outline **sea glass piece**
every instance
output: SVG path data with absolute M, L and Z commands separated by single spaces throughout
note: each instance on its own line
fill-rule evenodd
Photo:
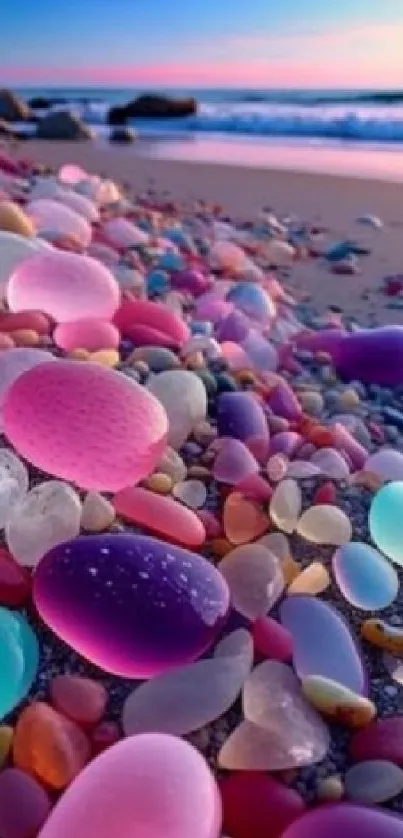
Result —
M 23 463 L 13 452 L 6 449 L 0 449 L 0 528 L 3 528 L 12 514 L 14 506 L 22 499 L 28 490 L 29 480 L 27 469 Z
M 53 678 L 50 684 L 50 696 L 53 706 L 63 715 L 83 727 L 92 726 L 98 723 L 104 714 L 106 707 L 108 696 L 106 689 L 101 683 L 89 678 L 73 675 L 60 675 Z
M 397 595 L 399 587 L 399 580 L 396 572 L 390 563 L 376 550 L 366 543 L 358 542 L 351 542 L 340 547 L 333 556 L 332 563 L 333 574 L 343 596 L 354 606 L 369 611 L 377 611 L 385 608 L 393 602 Z
M 367 760 L 384 760 L 389 761 L 403 768 L 403 749 L 402 744 L 403 740 L 402 736 L 403 730 L 403 717 L 397 716 L 392 716 L 387 718 L 374 720 L 371 724 L 354 734 L 350 744 L 350 753 L 353 761 L 357 762 Z
M 301 512 L 302 502 L 302 495 L 299 485 L 292 478 L 288 478 L 281 481 L 276 487 L 271 499 L 269 507 L 269 513 L 272 520 L 277 527 L 287 533 L 291 533 L 295 530 Z
M 403 819 L 393 814 L 388 813 L 376 808 L 366 807 L 351 803 L 336 803 L 310 810 L 304 815 L 289 826 L 283 834 L 282 838 L 324 838 L 370 838 L 403 838 Z
M 263 409 L 256 399 L 249 392 L 228 392 L 220 394 L 217 401 L 217 425 L 219 436 L 228 436 L 245 441 L 255 437 L 268 439 L 268 428 L 266 418 Z
M 223 828 L 234 838 L 280 838 L 286 827 L 303 814 L 305 810 L 305 803 L 299 794 L 274 777 L 257 772 L 239 772 L 222 777 L 219 785 L 223 807 Z
M 110 321 L 119 304 L 120 294 L 119 287 L 111 272 L 102 263 L 85 255 L 51 250 L 34 256 L 18 265 L 10 278 L 7 289 L 7 299 L 10 309 L 15 312 L 33 309 L 43 311 L 59 323 L 66 323 L 82 318 L 90 318 Z
M 6 352 L 0 352 L 0 430 L 3 425 L 2 409 L 6 395 L 11 386 L 20 375 L 37 365 L 46 362 L 55 360 L 51 353 L 41 349 L 20 347 L 11 349 Z
M 33 464 L 50 474 L 69 480 L 87 489 L 116 491 L 149 475 L 161 457 L 166 444 L 167 420 L 165 412 L 159 403 L 141 386 L 119 373 L 96 364 L 66 360 L 38 365 L 18 378 L 8 392 L 3 409 L 5 433 L 18 452 Z
M 229 586 L 232 604 L 235 609 L 245 617 L 251 620 L 255 620 L 269 611 L 282 594 L 284 587 L 284 580 L 279 559 L 262 545 L 256 544 L 250 544 L 237 547 L 226 555 L 217 567 Z
M 374 497 L 371 504 L 369 515 L 369 526 L 371 537 L 379 549 L 390 559 L 399 566 L 403 565 L 403 548 L 401 534 L 403 510 L 403 481 L 396 481 L 383 486 Z
M 291 549 L 288 537 L 283 532 L 269 532 L 259 539 L 258 543 L 264 545 L 269 551 L 273 553 L 279 558 L 281 562 L 291 555 Z
M 272 618 L 266 615 L 262 615 L 253 623 L 252 632 L 255 649 L 258 654 L 265 658 L 286 662 L 291 660 L 293 652 L 293 640 L 291 634 L 278 622 Z
M 315 596 L 325 591 L 330 586 L 330 576 L 328 571 L 324 564 L 318 561 L 314 561 L 300 572 L 295 579 L 290 584 L 287 591 L 287 595 L 303 594 L 307 594 Z
M 30 836 L 36 836 L 48 817 L 51 807 L 50 799 L 47 793 L 34 778 L 16 768 L 6 768 L 0 775 L 0 833 L 3 838 L 30 838 Z
M 82 773 L 56 806 L 38 838 L 110 838 L 114 835 L 124 838 L 156 838 L 217 838 L 221 835 L 221 802 L 215 781 L 204 758 L 188 743 L 175 737 L 155 733 L 129 737 L 108 749 L 94 760 Z
M 163 407 L 168 417 L 168 444 L 175 449 L 179 449 L 197 425 L 206 418 L 207 408 L 207 397 L 205 388 L 199 377 L 195 373 L 185 370 L 169 370 L 150 378 L 147 384 L 149 392 L 153 394 Z
M 227 483 L 231 485 L 236 485 L 251 475 L 257 474 L 259 470 L 259 464 L 253 455 L 243 442 L 237 439 L 228 438 L 222 439 L 222 444 L 214 462 L 213 469 L 213 474 L 216 480 L 223 483 Z
M 286 770 L 305 765 L 311 765 L 322 760 L 328 751 L 330 739 L 327 727 L 303 696 L 297 678 L 289 667 L 277 661 L 265 661 L 254 669 L 245 682 L 243 693 L 243 706 L 246 720 L 239 725 L 224 743 L 219 755 L 219 765 L 229 770 L 252 770 L 271 771 Z
M 115 349 L 118 347 L 120 338 L 119 332 L 113 324 L 105 321 L 88 318 L 82 318 L 69 323 L 60 323 L 54 331 L 53 338 L 57 346 L 67 352 L 70 352 L 77 348 L 83 348 L 92 352 L 102 349 Z
M 325 476 L 335 479 L 343 480 L 349 476 L 350 471 L 346 461 L 338 451 L 334 449 L 325 447 L 320 449 L 313 454 L 311 458 L 311 462 L 316 465 Z
M 130 522 L 145 528 L 172 542 L 195 548 L 199 547 L 204 543 L 206 535 L 203 524 L 195 513 L 181 504 L 171 497 L 161 495 L 139 487 L 123 489 L 113 497 L 114 508 L 119 516 Z
M 189 328 L 185 322 L 178 314 L 165 305 L 147 300 L 124 301 L 116 313 L 114 319 L 114 323 L 124 337 L 140 344 L 135 338 L 139 335 L 136 329 L 140 326 L 147 328 L 165 337 L 166 344 L 175 347 L 180 347 L 188 341 L 190 336 Z M 147 342 L 151 345 L 160 345 L 160 340 Z
M 372 721 L 376 715 L 376 707 L 369 699 L 357 694 L 336 682 L 320 676 L 310 676 L 302 681 L 302 688 L 305 696 L 316 709 L 335 723 L 354 728 L 364 727 Z
M 302 515 L 297 524 L 297 533 L 307 540 L 317 544 L 331 544 L 336 546 L 345 544 L 349 542 L 352 536 L 352 525 L 350 520 L 342 509 L 336 506 L 324 504 L 309 507 Z
M 9 549 L 14 557 L 22 566 L 35 567 L 40 559 L 54 546 L 75 537 L 80 532 L 81 504 L 79 496 L 68 484 L 61 481 L 51 480 L 38 484 L 16 503 L 11 516 L 6 523 L 5 537 Z
M 294 641 L 294 666 L 299 677 L 303 679 L 311 675 L 323 676 L 338 683 L 359 694 L 364 694 L 366 687 L 366 680 L 363 665 L 358 648 L 347 624 L 337 610 L 324 601 L 311 596 L 302 595 L 286 598 L 280 606 L 280 614 L 282 625 L 292 633 Z M 337 649 L 337 655 L 328 651 Z
M 0 668 L 2 675 L 0 686 L 0 719 L 16 707 L 26 696 L 29 691 L 36 676 L 39 659 L 38 643 L 35 635 L 24 616 L 1 607 L 0 612 Z
M 207 496 L 207 492 L 205 484 L 201 480 L 195 479 L 187 479 L 176 484 L 173 489 L 173 496 L 191 509 L 201 509 L 205 504 Z
M 345 777 L 345 784 L 346 796 L 351 800 L 365 804 L 380 804 L 392 799 L 403 791 L 403 772 L 401 768 L 385 760 L 370 760 L 358 763 L 347 770 Z
M 246 498 L 241 494 L 233 491 L 226 499 L 224 507 L 223 520 L 224 530 L 227 537 L 232 544 L 237 545 L 245 544 L 252 541 L 262 535 L 268 528 L 269 523 L 267 517 L 263 512 L 260 506 L 255 502 Z
M 92 235 L 91 226 L 85 218 L 74 210 L 57 201 L 46 198 L 30 201 L 27 206 L 27 211 L 34 224 L 38 234 L 50 231 L 61 235 L 73 236 L 85 249 L 90 244 Z
M 214 657 L 185 666 L 159 676 L 137 687 L 127 698 L 123 710 L 123 729 L 126 736 L 153 731 L 183 736 L 210 723 L 226 712 L 232 706 L 239 694 L 253 662 L 253 646 L 251 637 L 245 629 L 238 629 L 222 641 L 217 648 Z
M 383 449 L 369 456 L 364 465 L 365 470 L 373 473 L 379 476 L 385 481 L 399 481 L 403 480 L 403 454 L 399 451 L 391 449 Z
M 79 653 L 106 671 L 128 678 L 148 678 L 195 660 L 212 644 L 224 624 L 229 605 L 229 589 L 221 574 L 201 556 L 146 536 L 120 533 L 80 537 L 55 548 L 42 559 L 34 578 L 34 599 L 41 616 L 54 632 Z

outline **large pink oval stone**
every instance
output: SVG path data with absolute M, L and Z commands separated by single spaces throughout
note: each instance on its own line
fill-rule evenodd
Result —
M 147 327 L 163 334 L 169 339 L 169 343 L 176 346 L 181 346 L 189 339 L 190 335 L 189 327 L 179 316 L 165 305 L 146 300 L 125 301 L 116 313 L 114 320 L 115 325 L 119 328 L 124 337 L 131 338 L 133 333 L 139 325 Z
M 221 803 L 215 780 L 202 756 L 188 743 L 178 738 L 156 733 L 132 736 L 118 743 L 96 758 L 78 777 L 63 796 L 40 833 L 39 838 L 128 838 L 218 838 L 221 833 Z
M 4 432 L 18 452 L 31 463 L 49 474 L 68 480 L 85 489 L 117 491 L 148 476 L 160 460 L 165 447 L 168 424 L 164 408 L 147 390 L 118 372 L 94 364 L 65 360 L 39 365 L 20 376 L 7 393 L 3 409 Z
M 175 543 L 194 548 L 199 547 L 204 543 L 206 536 L 204 525 L 195 513 L 170 497 L 160 495 L 139 487 L 128 487 L 120 491 L 113 499 L 113 503 L 118 515 L 132 523 L 143 526 L 164 538 Z
M 22 262 L 10 277 L 7 290 L 7 299 L 10 309 L 15 312 L 30 310 L 40 310 L 51 316 L 57 322 L 69 322 L 88 317 L 95 319 L 110 320 L 119 306 L 120 296 L 119 286 L 114 277 L 107 267 L 96 260 L 84 255 L 59 251 L 48 251 L 37 255 Z
M 88 318 L 84 318 L 68 323 L 60 323 L 56 328 L 53 334 L 53 338 L 57 346 L 66 351 L 71 351 L 77 348 L 87 349 L 89 351 L 96 351 L 102 349 L 114 349 L 119 346 L 120 336 L 118 329 L 110 322 Z

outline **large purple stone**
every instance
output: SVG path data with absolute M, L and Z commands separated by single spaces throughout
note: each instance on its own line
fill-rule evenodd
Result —
M 349 380 L 357 379 L 368 384 L 376 384 L 388 387 L 393 387 L 403 383 L 403 328 L 398 326 L 392 326 L 358 331 L 350 334 L 341 330 L 325 330 L 321 332 L 301 334 L 297 339 L 297 344 L 301 347 L 308 348 L 313 351 L 324 350 L 330 354 L 339 375 L 343 378 Z
M 383 838 L 403 838 L 403 818 L 377 808 L 360 806 L 352 803 L 341 803 L 333 805 L 319 807 L 308 812 L 293 822 L 283 834 L 282 838 L 342 838 Z
M 244 441 L 256 438 L 267 439 L 269 434 L 267 422 L 265 414 L 261 406 L 253 396 L 247 392 L 225 392 L 220 395 L 218 399 L 217 410 L 217 424 L 219 435 L 232 437 Z
M 225 579 L 203 557 L 155 539 L 135 534 L 107 534 L 92 536 L 84 536 L 57 546 L 42 559 L 34 576 L 34 599 L 40 615 L 53 631 L 84 657 L 104 670 L 123 677 L 145 679 L 195 660 L 212 644 L 224 625 L 229 607 L 229 594 Z

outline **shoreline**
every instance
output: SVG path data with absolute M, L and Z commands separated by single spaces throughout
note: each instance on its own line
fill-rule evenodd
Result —
M 321 314 L 331 305 L 338 307 L 364 325 L 393 323 L 403 324 L 403 299 L 401 309 L 389 306 L 400 306 L 399 299 L 387 297 L 379 291 L 384 277 L 403 273 L 402 233 L 403 229 L 402 206 L 402 184 L 372 179 L 251 167 L 221 163 L 171 160 L 132 153 L 133 149 L 82 143 L 70 143 L 46 141 L 31 141 L 20 155 L 57 169 L 65 162 L 76 163 L 86 169 L 126 183 L 130 199 L 151 188 L 166 194 L 167 199 L 186 202 L 200 200 L 221 205 L 226 212 L 239 219 L 251 219 L 264 207 L 271 207 L 280 215 L 296 215 L 301 221 L 326 226 L 329 243 L 352 238 L 371 249 L 370 255 L 360 260 L 361 274 L 334 276 L 323 259 L 298 261 L 285 281 L 299 299 L 306 299 Z M 368 213 L 379 216 L 385 225 L 382 230 L 373 230 L 356 223 L 358 216 Z

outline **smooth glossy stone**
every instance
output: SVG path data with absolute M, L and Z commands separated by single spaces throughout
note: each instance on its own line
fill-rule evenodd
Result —
M 141 326 L 163 336 L 169 345 L 176 347 L 182 346 L 190 338 L 190 331 L 184 320 L 165 305 L 147 300 L 136 300 L 134 301 L 124 301 L 116 313 L 114 319 L 114 323 L 124 337 L 134 340 L 137 334 L 136 327 Z M 149 345 L 160 345 L 160 340 L 156 341 L 148 341 Z
M 284 587 L 284 581 L 280 563 L 278 558 L 263 546 L 258 544 L 249 544 L 238 547 L 227 554 L 218 565 L 218 569 L 228 584 L 233 607 L 245 617 L 251 620 L 255 620 L 269 611 L 282 594 Z
M 381 620 L 373 618 L 365 621 L 361 627 L 361 636 L 371 644 L 388 652 L 394 655 L 399 656 L 403 654 L 403 628 L 393 625 Z
M 268 476 L 271 481 L 276 483 L 284 479 L 287 474 L 289 463 L 289 459 L 283 454 L 279 453 L 271 456 L 267 462 L 266 467 L 266 471 Z
M 399 587 L 399 580 L 396 572 L 390 563 L 376 550 L 367 544 L 360 542 L 352 542 L 342 546 L 334 553 L 332 561 L 333 574 L 343 596 L 354 606 L 369 611 L 377 611 L 387 607 L 395 600 Z
M 294 822 L 283 834 L 282 838 L 324 838 L 373 838 L 403 838 L 403 819 L 398 816 L 384 812 L 379 809 L 347 803 L 335 803 L 308 811 L 302 818 Z
M 92 363 L 97 363 L 104 367 L 113 369 L 119 365 L 120 361 L 120 356 L 118 350 L 114 349 L 102 349 L 91 353 L 88 360 Z
M 81 504 L 79 496 L 67 483 L 51 480 L 38 484 L 16 503 L 11 516 L 6 523 L 5 536 L 8 547 L 14 558 L 22 565 L 29 567 L 35 567 L 40 559 L 53 547 L 78 535 L 80 530 L 81 512 Z
M 185 479 L 187 475 L 187 468 L 182 458 L 173 448 L 167 446 L 162 458 L 158 464 L 158 471 L 170 477 L 173 484 L 175 484 Z
M 315 492 L 312 503 L 314 505 L 332 505 L 336 504 L 337 496 L 336 489 L 334 485 L 331 481 L 327 481 L 320 486 Z
M 366 461 L 364 466 L 365 470 L 369 471 L 379 476 L 385 481 L 399 481 L 403 480 L 403 456 L 401 452 L 391 449 L 382 449 L 374 454 L 370 455 Z
M 170 494 L 174 484 L 172 479 L 169 475 L 162 472 L 157 471 L 152 475 L 145 481 L 145 487 L 151 491 L 160 494 L 165 495 Z
M 28 489 L 29 482 L 29 478 L 27 470 L 25 466 L 17 456 L 7 449 L 0 449 L 0 528 L 3 528 L 12 514 L 15 506 L 25 495 Z
M 383 665 L 392 679 L 398 684 L 403 685 L 403 661 L 400 659 L 395 657 L 389 653 L 385 653 L 382 658 Z M 402 645 L 402 654 L 403 652 L 403 643 Z
M 195 479 L 189 479 L 178 483 L 174 486 L 173 493 L 174 497 L 193 510 L 202 508 L 206 502 L 207 492 L 205 485 L 202 481 Z
M 124 705 L 122 723 L 125 736 L 148 732 L 157 732 L 183 736 L 210 723 L 228 711 L 237 698 L 253 663 L 253 646 L 251 637 L 245 629 L 239 629 L 223 639 L 215 651 L 215 656 L 161 675 L 137 687 L 128 697 Z
M 264 615 L 257 618 L 252 627 L 252 634 L 256 652 L 265 658 L 286 662 L 291 660 L 293 652 L 293 639 L 291 635 L 280 623 L 268 616 Z
M 270 296 L 261 285 L 251 282 L 237 282 L 227 295 L 227 300 L 232 303 L 239 309 L 254 320 L 264 323 L 269 322 L 275 315 L 276 311 L 272 300 Z
M 320 781 L 316 791 L 318 800 L 325 803 L 340 801 L 344 796 L 344 785 L 339 775 L 331 775 Z
M 263 409 L 257 400 L 249 392 L 229 392 L 220 394 L 217 401 L 217 424 L 219 436 L 228 436 L 244 441 L 256 437 L 268 439 L 268 430 L 267 421 Z
M 315 596 L 325 591 L 329 586 L 331 581 L 329 573 L 326 567 L 320 562 L 315 561 L 302 570 L 289 586 L 287 591 L 287 595 L 308 594 Z
M 326 754 L 330 743 L 330 737 L 326 726 L 303 696 L 297 679 L 289 667 L 277 661 L 266 661 L 254 669 L 245 682 L 243 693 L 243 707 L 246 720 L 237 727 L 225 742 L 219 754 L 219 765 L 229 770 L 252 770 L 271 771 L 286 770 L 305 765 L 311 765 L 322 760 Z
M 269 551 L 273 553 L 282 561 L 291 555 L 291 550 L 289 540 L 285 534 L 280 532 L 272 532 L 262 536 L 257 543 L 264 545 Z
M 39 659 L 39 649 L 36 637 L 24 616 L 1 607 L 0 612 L 0 670 L 2 674 L 0 685 L 0 720 L 17 706 L 27 695 L 36 676 Z
M 0 352 L 0 429 L 3 425 L 2 410 L 5 398 L 8 391 L 16 379 L 25 372 L 42 363 L 56 360 L 51 353 L 41 349 L 31 348 L 13 348 L 6 352 Z
M 219 838 L 221 831 L 221 808 L 220 797 L 212 773 L 202 756 L 188 743 L 178 738 L 161 734 L 144 734 L 126 739 L 108 749 L 91 763 L 58 803 L 40 834 L 40 838 L 109 838 L 114 835 L 125 838 L 189 838 Z M 108 805 L 102 805 L 107 794 Z
M 219 785 L 223 807 L 223 828 L 234 838 L 280 838 L 285 828 L 303 814 L 305 810 L 305 803 L 298 793 L 273 777 L 257 772 L 240 772 L 222 778 Z
M 170 370 L 149 378 L 147 384 L 148 390 L 156 397 L 165 410 L 168 417 L 168 444 L 175 449 L 179 449 L 187 439 L 198 423 L 205 420 L 207 411 L 207 399 L 205 387 L 197 375 L 191 371 L 183 370 Z
M 26 258 L 49 249 L 49 246 L 39 239 L 35 238 L 29 238 L 9 232 L 0 230 L 0 297 L 4 296 L 9 278 L 20 263 Z
M 287 533 L 291 533 L 295 530 L 301 512 L 302 502 L 302 496 L 301 491 L 298 485 L 293 479 L 288 478 L 281 481 L 276 487 L 271 499 L 269 507 L 269 513 L 272 520 L 277 527 Z
M 148 243 L 149 239 L 149 235 L 127 219 L 122 217 L 113 218 L 103 223 L 103 232 L 108 241 L 114 246 L 125 249 Z
M 28 238 L 35 236 L 35 229 L 31 220 L 17 204 L 11 201 L 0 200 L 0 230 L 13 233 Z
M 220 482 L 236 485 L 251 475 L 257 474 L 259 470 L 259 464 L 253 455 L 242 441 L 228 437 L 222 440 L 222 444 L 215 459 L 213 467 L 213 474 L 216 480 Z
M 272 457 L 275 453 L 280 453 L 288 457 L 293 457 L 298 449 L 299 449 L 303 440 L 299 433 L 288 431 L 284 431 L 277 433 L 271 437 L 269 452 Z
M 89 318 L 109 321 L 119 305 L 120 293 L 119 288 L 112 274 L 106 267 L 96 260 L 84 255 L 51 250 L 37 255 L 21 263 L 12 274 L 7 289 L 7 298 L 10 309 L 15 312 L 33 309 L 42 310 L 59 323 L 68 323 L 81 318 Z
M 345 776 L 345 784 L 346 794 L 349 799 L 364 804 L 378 804 L 388 801 L 400 794 L 403 790 L 403 773 L 402 769 L 390 762 L 383 760 L 374 760 L 361 762 L 349 768 Z
M 62 203 L 82 216 L 91 224 L 99 221 L 99 211 L 93 202 L 88 197 L 78 194 L 72 190 L 64 189 L 59 192 L 57 199 Z
M 368 699 L 355 693 L 336 682 L 320 676 L 311 676 L 302 680 L 302 689 L 306 697 L 317 710 L 329 718 L 335 723 L 354 728 L 364 727 L 372 721 L 376 715 L 376 706 Z
M 254 501 L 246 499 L 243 495 L 233 491 L 227 498 L 225 502 L 223 516 L 223 523 L 225 534 L 229 540 L 235 545 L 242 545 L 250 542 L 262 535 L 268 528 L 269 522 L 267 517 L 263 512 L 260 506 Z
M 364 446 L 356 439 L 346 426 L 337 422 L 331 426 L 335 444 L 340 450 L 344 450 L 350 459 L 354 467 L 358 469 L 362 469 L 368 457 L 368 452 Z
M 299 677 L 304 679 L 312 675 L 321 676 L 337 682 L 360 695 L 365 692 L 366 680 L 363 665 L 358 648 L 345 621 L 338 611 L 327 603 L 311 596 L 301 595 L 286 598 L 280 606 L 280 615 L 282 624 L 292 634 L 294 641 L 294 666 Z M 337 650 L 337 654 L 331 654 L 329 650 Z
M 17 563 L 11 555 L 5 548 L 1 547 L 0 550 L 0 605 L 10 608 L 17 608 L 23 606 L 30 595 L 31 589 L 31 579 L 29 573 Z
M 342 545 L 347 543 L 351 540 L 352 534 L 352 525 L 349 519 L 342 509 L 337 506 L 322 504 L 313 506 L 308 509 L 304 512 L 299 520 L 296 528 L 299 535 L 307 540 L 317 544 L 323 544 Z
M 94 491 L 87 493 L 82 504 L 81 521 L 81 528 L 88 532 L 96 533 L 105 531 L 111 526 L 115 519 L 115 509 L 111 503 L 99 493 Z
M 401 528 L 403 513 L 403 480 L 387 484 L 380 489 L 372 500 L 369 515 L 369 527 L 371 538 L 379 549 L 389 558 L 398 565 L 403 565 L 403 550 L 401 534 Z
M 86 248 L 90 244 L 92 235 L 91 227 L 87 220 L 81 215 L 71 208 L 51 199 L 44 198 L 32 201 L 27 205 L 27 211 L 29 216 L 33 222 L 38 234 L 44 233 L 50 231 L 59 235 L 73 236 L 78 241 L 82 247 Z
M 384 760 L 389 761 L 403 767 L 403 717 L 397 716 L 393 716 L 385 719 L 378 719 L 374 721 L 364 729 L 357 732 L 353 737 L 350 744 L 350 753 L 353 761 L 357 762 L 367 760 Z
M 17 768 L 7 768 L 0 775 L 0 833 L 3 838 L 35 838 L 48 816 L 51 808 L 51 802 L 46 792 L 35 779 Z
M 43 702 L 34 702 L 22 711 L 18 719 L 13 742 L 13 757 L 15 766 L 32 775 L 53 789 L 60 790 L 66 787 L 82 770 L 90 757 L 90 745 L 85 733 L 74 723 Z
M 73 675 L 58 675 L 50 682 L 50 696 L 53 706 L 63 715 L 82 726 L 92 726 L 98 723 L 104 714 L 108 697 L 105 687 L 100 683 L 92 679 Z
M 311 462 L 316 465 L 325 476 L 335 479 L 345 480 L 350 474 L 350 470 L 345 460 L 337 450 L 325 447 L 320 449 L 313 454 L 311 458 Z
M 267 399 L 268 405 L 276 415 L 294 421 L 299 420 L 302 415 L 302 408 L 293 390 L 285 379 L 281 378 L 271 392 Z
M 12 747 L 12 744 L 14 732 L 12 727 L 7 725 L 0 725 L 0 769 L 2 769 L 7 760 Z
M 104 321 L 88 318 L 84 319 L 79 319 L 69 323 L 60 323 L 56 328 L 53 334 L 53 338 L 57 346 L 67 352 L 69 352 L 77 348 L 84 348 L 92 352 L 101 349 L 116 349 L 119 344 L 120 337 L 118 329 L 111 323 Z
M 175 543 L 179 543 L 184 546 L 196 548 L 201 546 L 204 542 L 206 537 L 205 530 L 198 516 L 190 509 L 177 502 L 174 498 L 161 495 L 139 487 L 123 489 L 113 497 L 113 504 L 117 514 L 121 517 L 130 522 L 144 527 L 164 538 Z
M 17 347 L 34 347 L 38 346 L 40 342 L 40 338 L 36 331 L 32 330 L 17 330 L 12 332 L 12 337 L 14 342 Z
M 93 756 L 96 756 L 118 742 L 121 738 L 121 733 L 120 726 L 114 722 L 101 722 L 95 729 L 91 731 L 91 741 Z
M 152 471 L 161 457 L 166 445 L 167 417 L 161 405 L 142 387 L 121 374 L 91 363 L 61 360 L 56 363 L 40 365 L 20 376 L 7 393 L 3 409 L 5 433 L 16 449 L 30 462 L 48 473 L 68 480 L 88 489 L 116 491 L 126 486 L 140 481 Z
M 236 274 L 242 271 L 245 265 L 246 259 L 246 254 L 238 245 L 232 242 L 223 240 L 215 241 L 211 249 L 210 257 L 213 263 L 223 270 Z
M 193 661 L 211 645 L 224 624 L 229 605 L 229 589 L 221 574 L 201 556 L 145 536 L 120 533 L 116 535 L 84 536 L 55 548 L 41 561 L 34 578 L 34 599 L 41 616 L 54 632 L 79 653 L 106 671 L 128 678 L 148 678 Z
M 300 460 L 295 460 L 288 464 L 286 475 L 287 478 L 300 479 L 309 479 L 313 477 L 317 477 L 322 474 L 322 472 L 318 465 L 311 462 Z
M 324 405 L 324 401 L 322 396 L 319 392 L 307 390 L 299 394 L 299 401 L 304 412 L 312 416 L 320 416 L 322 413 Z
M 172 369 L 176 369 L 180 367 L 180 362 L 177 356 L 171 350 L 164 347 L 156 346 L 143 346 L 135 349 L 128 360 L 129 363 L 132 364 L 140 360 L 145 361 L 152 372 L 157 373 L 166 371 Z

